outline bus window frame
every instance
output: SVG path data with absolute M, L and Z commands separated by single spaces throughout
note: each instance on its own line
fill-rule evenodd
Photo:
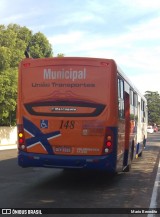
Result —
M 118 76 L 118 113 L 119 119 L 125 119 L 125 115 L 124 100 L 124 79 L 122 77 Z

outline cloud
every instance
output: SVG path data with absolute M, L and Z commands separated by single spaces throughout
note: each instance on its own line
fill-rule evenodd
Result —
M 157 27 L 160 22 L 160 16 L 154 16 L 144 22 L 142 19 L 140 22 L 135 23 L 126 26 L 126 31 L 115 34 L 107 34 L 104 32 L 95 32 L 94 34 L 90 31 L 80 31 L 67 32 L 64 34 L 56 35 L 50 38 L 54 46 L 54 49 L 68 56 L 84 56 L 106 58 L 111 58 L 115 59 L 122 69 L 139 89 L 144 93 L 147 90 L 160 91 L 160 86 L 158 80 L 160 80 L 159 72 L 158 71 L 159 67 L 160 45 L 159 39 L 160 37 L 160 31 Z
M 7 6 L 6 2 L 8 1 L 4 0 L 1 0 L 0 5 L 0 12 L 2 13 L 5 8 L 6 10 L 6 4 Z
M 151 11 L 153 8 L 154 10 L 157 9 L 157 7 L 160 7 L 160 1 L 158 0 L 140 0 L 142 1 L 137 0 L 131 1 L 133 0 L 119 0 L 119 3 L 124 5 L 129 8 L 132 8 L 133 10 L 137 9 L 142 12 L 143 11 L 145 10 L 146 12 L 146 10 Z
M 23 19 L 24 15 L 25 14 L 18 14 L 16 15 L 12 15 L 5 18 L 3 20 L 4 23 L 9 23 L 7 24 L 11 23 L 15 23 L 21 19 Z
M 160 29 L 158 28 L 160 21 L 160 17 L 159 15 L 156 17 L 151 19 L 146 22 L 145 20 L 145 22 L 134 25 L 132 27 L 128 27 L 129 31 L 130 29 L 130 34 L 131 34 L 135 37 L 132 37 L 132 40 L 147 40 L 145 39 L 149 40 L 158 39 L 160 38 Z
M 133 75 L 129 75 L 130 80 L 132 81 L 142 94 L 143 94 L 147 91 L 149 90 L 152 91 L 158 91 L 160 94 L 160 84 L 159 86 L 160 77 L 159 73 L 154 73 L 154 75 L 151 71 L 149 74 L 139 74 L 135 76 Z
M 59 34 L 52 37 L 50 37 L 48 38 L 51 44 L 52 42 L 53 46 L 54 44 L 58 45 L 59 44 L 63 46 L 64 45 L 76 44 L 80 40 L 82 39 L 84 34 L 82 33 L 84 32 L 79 31 L 75 31 L 73 32 L 69 32 L 65 34 Z
M 104 0 L 82 0 L 72 0 L 68 1 L 66 0 L 52 1 L 48 0 L 44 1 L 39 0 L 39 3 L 29 0 L 26 4 L 30 6 L 27 9 L 25 0 L 17 0 L 13 1 L 1 0 L 0 15 L 1 23 L 7 24 L 15 22 L 21 25 L 25 25 L 33 31 L 41 31 L 46 35 L 53 47 L 54 54 L 63 53 L 67 56 L 82 56 L 106 58 L 111 58 L 115 59 L 125 73 L 142 89 L 148 89 L 147 85 L 149 84 L 151 88 L 155 88 L 159 89 L 158 79 L 160 79 L 159 76 L 160 37 L 160 30 L 159 26 L 160 20 L 160 0 Z M 146 82 L 140 82 L 145 80 Z
M 143 23 L 130 27 L 127 32 L 117 34 L 117 35 L 106 35 L 99 32 L 92 34 L 92 32 L 86 31 L 78 31 L 68 32 L 50 37 L 49 40 L 53 43 L 60 46 L 63 45 L 65 49 L 69 43 L 70 48 L 67 53 L 70 54 L 73 52 L 78 54 L 79 51 L 86 53 L 86 52 L 90 55 L 94 53 L 95 55 L 100 49 L 103 53 L 105 49 L 108 54 L 107 50 L 111 50 L 122 54 L 119 56 L 124 56 L 126 52 L 127 57 L 134 59 L 136 59 L 137 53 L 139 53 L 141 57 L 146 56 L 147 51 L 152 50 L 157 53 L 158 49 L 154 46 L 153 40 L 159 39 L 160 35 L 160 31 L 157 28 L 157 24 L 160 20 L 160 17 L 148 21 L 148 23 Z M 152 57 L 150 54 L 150 58 Z M 153 45 L 149 45 L 152 44 L 153 42 Z M 152 31 L 149 30 L 152 29 Z M 145 45 L 144 43 L 145 40 Z

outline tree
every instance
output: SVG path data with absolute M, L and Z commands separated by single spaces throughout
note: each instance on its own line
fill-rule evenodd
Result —
M 36 58 L 47 57 L 51 57 L 53 54 L 51 45 L 48 40 L 43 33 L 38 32 L 38 33 L 33 34 L 31 30 L 24 26 L 22 27 L 16 24 L 9 24 L 8 26 L 0 25 L 0 125 L 8 125 L 15 124 L 16 109 L 17 87 L 17 83 L 18 65 L 20 61 L 24 58 L 24 52 L 27 46 L 30 45 L 30 53 L 31 57 Z
M 0 99 L 0 115 L 1 125 L 8 125 L 15 124 L 15 111 L 16 107 L 17 89 L 17 70 L 16 68 L 14 69 L 10 68 L 8 69 L 0 72 L 0 90 L 1 94 Z
M 57 57 L 64 57 L 65 55 L 63 53 L 59 53 L 58 52 Z
M 30 43 L 30 51 L 31 57 L 36 58 L 49 57 L 53 56 L 52 51 L 51 45 L 47 39 L 42 33 L 39 32 L 37 33 L 36 34 L 32 36 Z
M 146 91 L 145 94 L 146 100 L 147 98 L 148 110 L 148 120 L 149 124 L 153 125 L 154 123 L 159 124 L 160 124 L 160 96 L 158 92 Z

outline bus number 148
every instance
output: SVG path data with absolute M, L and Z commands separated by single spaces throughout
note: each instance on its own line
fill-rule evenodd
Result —
M 71 120 L 73 121 L 64 121 L 62 120 L 61 122 L 60 129 L 74 129 L 75 123 L 75 121 Z

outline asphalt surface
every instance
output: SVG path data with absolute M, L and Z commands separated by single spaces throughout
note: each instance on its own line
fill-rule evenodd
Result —
M 17 149 L 5 150 L 0 150 L 0 208 L 31 209 L 52 208 L 71 208 L 71 212 L 78 209 L 77 214 L 65 214 L 65 212 L 60 214 L 44 215 L 42 216 L 59 216 L 57 217 L 65 216 L 88 217 L 92 216 L 96 217 L 101 216 L 110 216 L 112 215 L 107 213 L 103 214 L 95 213 L 78 214 L 78 212 L 86 211 L 82 208 L 91 208 L 89 212 L 93 212 L 94 208 L 108 208 L 105 210 L 112 208 L 118 212 L 118 209 L 128 208 L 134 211 L 134 210 L 150 207 L 154 187 L 160 158 L 160 132 L 148 136 L 146 149 L 143 153 L 142 157 L 133 161 L 132 167 L 130 173 L 120 173 L 114 176 L 110 176 L 104 173 L 98 172 L 93 172 L 65 171 L 61 169 L 33 168 L 22 168 L 17 165 Z M 160 187 L 157 187 L 157 195 L 155 199 L 156 208 L 160 208 Z M 111 216 L 140 216 L 153 217 L 146 214 L 138 214 L 114 214 Z M 12 215 L 16 217 L 21 215 Z M 31 216 L 26 214 L 25 216 Z

